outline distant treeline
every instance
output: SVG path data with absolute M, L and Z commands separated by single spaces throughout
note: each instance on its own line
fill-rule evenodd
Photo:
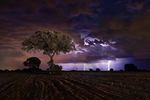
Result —
M 138 69 L 136 65 L 132 64 L 125 64 L 124 66 L 124 70 L 115 70 L 115 72 L 150 72 L 150 70 L 144 69 Z M 48 72 L 49 70 L 50 69 L 43 70 L 38 67 L 31 67 L 23 69 L 10 70 L 6 69 L 4 70 L 0 70 L 0 72 Z M 94 69 L 96 70 L 90 68 L 88 71 L 93 72 L 98 72 L 103 71 L 99 68 Z M 111 67 L 109 71 L 111 72 L 114 72 L 114 69 L 112 68 Z M 56 69 L 58 67 L 59 69 L 59 66 L 57 65 L 55 65 Z M 71 70 L 71 71 L 75 72 L 73 71 L 79 71 L 77 70 Z
M 124 70 L 115 70 L 115 73 L 116 72 L 149 72 L 150 70 L 146 69 L 138 69 L 138 67 L 136 65 L 132 64 L 125 64 L 124 66 Z M 97 71 L 95 72 L 100 71 L 102 71 L 98 68 L 95 69 L 97 70 L 89 69 L 89 71 Z M 109 71 L 112 72 L 114 71 L 114 69 L 112 68 L 111 67 Z
M 0 70 L 0 72 L 43 72 L 47 70 L 43 70 L 38 68 L 24 68 L 26 69 L 22 69 L 10 70 L 6 69 L 4 70 Z

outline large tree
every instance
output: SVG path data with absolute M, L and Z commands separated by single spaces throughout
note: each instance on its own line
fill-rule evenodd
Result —
M 43 52 L 43 54 L 47 55 L 50 59 L 49 63 L 48 61 L 49 67 L 52 67 L 54 65 L 54 61 L 53 60 L 54 56 L 59 54 L 60 52 L 65 53 L 69 52 L 70 51 L 75 49 L 74 46 L 73 40 L 71 39 L 69 35 L 65 34 L 61 33 L 63 32 L 49 31 L 38 31 L 36 32 L 28 38 L 26 39 L 22 42 L 23 50 L 28 51 L 34 50 L 38 50 Z

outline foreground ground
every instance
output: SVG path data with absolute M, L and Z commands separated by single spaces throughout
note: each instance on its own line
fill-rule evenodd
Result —
M 120 73 L 100 72 L 64 72 L 60 75 L 51 76 L 47 74 L 35 74 L 8 72 L 2 72 L 4 73 L 0 73 L 0 100 L 150 100 L 150 73 L 123 73 L 125 72 Z

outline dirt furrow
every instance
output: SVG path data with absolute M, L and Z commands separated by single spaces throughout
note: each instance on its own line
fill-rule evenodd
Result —
M 4 88 L 1 88 L 0 95 L 0 100 L 10 100 L 11 95 L 14 91 L 14 87 L 15 81 L 12 81 L 7 84 L 2 87 Z
M 13 86 L 14 81 L 10 81 L 5 83 L 4 83 L 0 85 L 0 95 L 4 93 L 6 91 L 11 87 Z
M 67 87 L 59 80 L 53 80 L 53 82 L 55 86 L 55 88 L 56 86 L 60 93 L 61 98 L 62 96 L 61 100 L 89 100 L 87 99 L 81 99 L 76 96 L 72 91 L 71 89 Z
M 89 99 L 87 100 L 92 100 L 90 99 L 94 100 L 98 100 L 98 99 L 102 100 L 106 100 L 104 96 L 103 95 L 99 96 L 101 95 L 97 95 L 90 92 L 92 91 L 87 89 L 89 88 L 86 88 L 86 89 L 69 81 L 67 80 L 62 80 L 63 83 L 67 85 L 66 86 L 70 87 L 79 97 L 85 97 Z
M 73 80 L 69 79 L 68 81 L 72 82 L 74 84 L 81 86 L 83 88 L 90 90 L 90 92 L 97 95 L 102 96 L 106 98 L 108 98 L 106 99 L 108 100 L 109 97 L 110 98 L 115 98 L 116 100 L 120 100 L 120 97 L 116 95 L 111 93 L 111 92 L 101 89 L 97 89 L 97 88 L 93 86 L 93 87 L 90 85 L 86 83 L 80 82 L 82 81 Z

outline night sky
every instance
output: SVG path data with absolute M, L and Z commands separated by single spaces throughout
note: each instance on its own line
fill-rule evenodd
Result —
M 0 0 L 0 69 L 12 69 L 23 68 L 22 62 L 27 58 L 31 56 L 35 56 L 41 58 L 42 62 L 41 68 L 47 68 L 48 57 L 39 52 L 24 52 L 21 48 L 21 42 L 35 32 L 41 30 L 54 30 L 63 32 L 67 34 L 70 34 L 76 43 L 76 51 L 71 52 L 67 55 L 61 54 L 55 57 L 55 62 L 60 63 L 66 67 L 70 69 L 78 68 L 79 69 L 84 66 L 87 68 L 93 67 L 94 68 L 99 67 L 102 69 L 107 70 L 109 66 L 117 70 L 122 69 L 121 64 L 130 63 L 134 63 L 142 69 L 150 69 L 150 30 L 150 0 Z

